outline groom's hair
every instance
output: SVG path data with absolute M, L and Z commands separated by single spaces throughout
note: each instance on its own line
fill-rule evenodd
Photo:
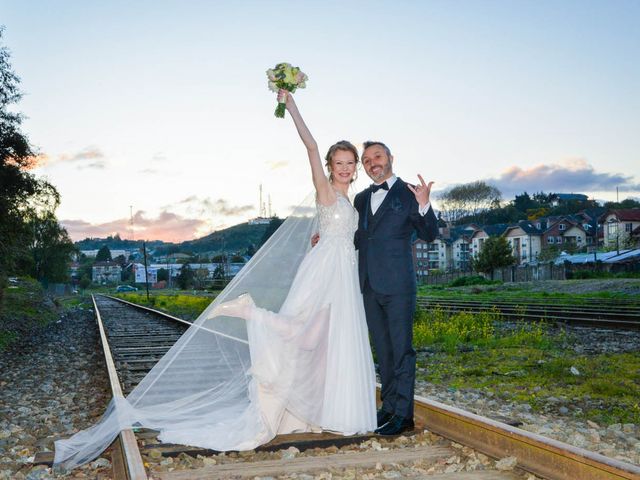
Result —
M 363 144 L 363 153 L 368 148 L 372 146 L 376 146 L 377 145 L 382 147 L 389 158 L 391 157 L 391 153 L 389 148 L 382 142 L 378 141 L 365 141 Z

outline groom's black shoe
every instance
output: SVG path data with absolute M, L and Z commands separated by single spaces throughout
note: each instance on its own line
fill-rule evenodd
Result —
M 377 427 L 380 427 L 387 423 L 393 416 L 393 414 L 382 409 L 381 409 L 377 411 Z
M 395 415 L 393 415 L 386 423 L 374 431 L 376 434 L 390 436 L 394 435 L 398 435 L 406 431 L 414 430 L 414 422 L 412 418 L 405 418 Z

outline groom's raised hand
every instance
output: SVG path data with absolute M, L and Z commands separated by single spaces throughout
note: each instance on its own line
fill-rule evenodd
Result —
M 430 200 L 430 194 L 431 188 L 434 182 L 432 181 L 426 184 L 422 176 L 418 173 L 418 177 L 421 183 L 422 184 L 413 186 L 411 184 L 407 184 L 407 186 L 412 192 L 415 196 L 417 202 L 418 202 L 420 209 L 424 208 Z

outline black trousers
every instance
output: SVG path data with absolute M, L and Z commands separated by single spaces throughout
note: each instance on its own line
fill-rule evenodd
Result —
M 363 296 L 364 304 L 369 331 L 371 335 L 378 362 L 381 381 L 381 389 L 382 409 L 403 418 L 413 418 L 413 401 L 415 385 L 416 353 L 412 346 L 413 334 L 413 319 L 416 297 L 415 293 L 388 295 L 375 292 L 366 280 L 364 287 Z

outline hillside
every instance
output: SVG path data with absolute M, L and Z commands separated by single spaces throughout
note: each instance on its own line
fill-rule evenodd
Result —
M 245 252 L 252 244 L 255 249 L 260 245 L 269 225 L 267 224 L 252 225 L 243 223 L 221 230 L 212 233 L 204 237 L 197 239 L 166 247 L 160 246 L 155 252 L 161 255 L 164 250 L 170 253 L 177 251 L 198 253 L 205 252 Z
M 278 218 L 273 218 L 270 224 L 259 224 L 255 225 L 246 223 L 239 224 L 210 234 L 200 238 L 179 243 L 170 243 L 157 240 L 147 241 L 147 248 L 153 250 L 155 255 L 161 255 L 182 252 L 200 253 L 205 252 L 246 252 L 251 245 L 255 250 L 274 232 L 283 220 Z M 111 249 L 142 249 L 142 240 L 133 241 L 121 239 L 118 235 L 102 238 L 88 238 L 74 243 L 79 250 L 96 250 L 106 245 Z
M 74 243 L 79 250 L 97 250 L 106 245 L 111 250 L 127 250 L 142 249 L 143 245 L 143 240 L 133 240 L 121 239 L 119 235 L 117 235 L 104 238 L 84 238 L 86 239 Z M 152 249 L 162 246 L 174 245 L 160 240 L 152 240 L 147 242 L 147 248 Z

